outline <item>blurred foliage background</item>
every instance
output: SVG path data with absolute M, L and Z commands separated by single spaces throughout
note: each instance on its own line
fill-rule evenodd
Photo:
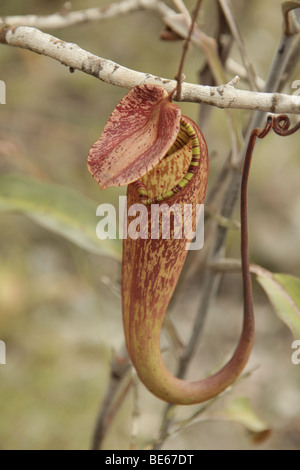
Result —
M 7 345 L 7 366 L 0 366 L 0 449 L 87 449 L 100 403 L 106 389 L 113 348 L 118 348 L 123 342 L 120 295 L 120 264 L 109 257 L 92 254 L 38 225 L 17 211 L 0 212 L 0 337 Z M 117 203 L 118 194 L 124 194 L 124 190 L 107 190 L 103 193 L 86 169 L 86 159 L 90 146 L 97 140 L 112 110 L 126 91 L 109 85 L 77 71 L 72 75 L 67 68 L 48 58 L 7 46 L 0 46 L 0 79 L 7 83 L 7 104 L 0 107 L 0 174 L 22 175 L 75 190 L 98 205 L 105 201 Z M 300 449 L 300 367 L 291 363 L 291 334 L 275 315 L 260 287 L 255 284 L 255 307 L 257 322 L 256 345 L 249 366 L 256 370 L 217 402 L 213 410 L 198 423 L 172 436 L 164 446 L 169 449 L 254 449 L 258 448 L 241 424 L 224 421 L 218 414 L 236 397 L 247 396 L 254 408 L 273 430 L 271 436 L 259 444 L 261 449 Z M 299 135 L 284 139 L 272 134 L 256 147 L 250 186 L 250 233 L 252 261 L 274 272 L 285 272 L 300 276 L 299 236 L 300 232 Z M 108 58 L 130 68 L 170 78 L 176 74 L 181 52 L 181 42 L 160 42 L 161 18 L 153 12 L 137 12 L 125 16 L 50 32 L 61 39 L 72 42 L 97 55 Z M 241 280 L 239 274 L 229 274 L 223 279 L 217 300 L 213 306 L 189 374 L 192 379 L 209 372 L 232 351 L 239 334 L 242 310 Z M 277 0 L 233 1 L 249 56 L 259 76 L 265 79 L 282 30 L 281 2 Z M 225 112 L 214 108 L 205 133 L 210 153 L 210 185 L 223 164 L 231 146 Z M 139 385 L 140 409 L 138 443 L 141 447 L 152 441 L 159 428 L 163 404 Z M 131 426 L 132 398 L 129 394 L 105 441 L 105 449 L 128 449 Z M 0 15 L 31 14 L 49 14 L 61 9 L 62 1 L 23 0 L 1 0 Z M 184 341 L 187 337 L 199 299 L 199 286 L 187 300 L 176 308 L 174 319 Z M 198 72 L 205 61 L 201 52 L 191 48 L 185 70 L 187 81 L 198 83 Z M 201 18 L 204 30 L 209 34 L 214 31 L 215 3 L 206 1 Z M 226 255 L 239 258 L 239 232 L 232 232 L 228 239 Z M 72 0 L 72 9 L 108 5 L 108 0 Z M 200 109 L 196 104 L 182 104 L 183 113 L 196 120 Z M 250 113 L 234 110 L 244 124 Z M 240 61 L 238 50 L 234 47 L 231 56 Z M 166 361 L 172 369 L 172 354 L 166 354 Z M 299 66 L 291 80 L 300 79 Z M 186 0 L 187 6 L 192 9 L 195 1 Z M 185 407 L 178 414 L 183 417 L 188 413 Z M 242 81 L 238 86 L 248 88 Z M 284 92 L 293 93 L 291 87 Z

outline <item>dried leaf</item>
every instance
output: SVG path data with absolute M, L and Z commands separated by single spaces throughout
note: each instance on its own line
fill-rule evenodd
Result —
M 218 419 L 234 422 L 238 423 L 245 427 L 254 443 L 260 444 L 266 440 L 270 436 L 271 430 L 269 425 L 260 417 L 257 414 L 254 410 L 248 398 L 246 397 L 239 397 L 232 401 L 224 411 L 216 412 L 212 414 L 213 418 Z
M 264 289 L 278 316 L 288 327 L 292 332 L 295 339 L 300 339 L 300 279 L 291 275 L 283 274 L 274 274 L 261 268 L 256 267 L 257 280 Z

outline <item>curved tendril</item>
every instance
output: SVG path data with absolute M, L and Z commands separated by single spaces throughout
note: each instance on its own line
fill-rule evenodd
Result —
M 297 123 L 293 128 L 289 129 L 290 125 L 290 120 L 288 116 L 286 115 L 280 115 L 272 118 L 273 129 L 275 133 L 281 136 L 288 136 L 293 134 L 298 130 L 300 129 L 300 122 Z
M 275 133 L 281 136 L 288 136 L 293 134 L 300 129 L 300 122 L 290 129 L 290 118 L 286 115 L 280 115 L 276 117 L 271 115 L 269 115 L 264 129 L 256 128 L 251 133 L 245 157 L 242 176 L 241 191 L 241 250 L 242 272 L 244 296 L 244 317 L 248 311 L 247 315 L 251 315 L 252 305 L 253 305 L 251 279 L 249 261 L 248 219 L 248 188 L 249 176 L 253 152 L 255 144 L 257 138 L 262 139 L 267 136 L 272 129 L 273 129 Z

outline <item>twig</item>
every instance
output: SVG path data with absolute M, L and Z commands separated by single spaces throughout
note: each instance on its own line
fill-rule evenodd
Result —
M 286 68 L 285 69 L 281 82 L 278 88 L 278 91 L 281 92 L 285 85 L 286 81 L 286 77 L 292 77 L 295 70 L 299 65 L 300 49 L 300 35 L 298 35 L 298 42 L 293 48 L 293 50 L 290 58 Z
M 202 415 L 208 411 L 213 405 L 226 395 L 227 395 L 238 385 L 244 380 L 250 376 L 255 370 L 255 368 L 246 372 L 236 380 L 236 381 L 231 387 L 227 389 L 221 394 L 217 396 L 203 405 L 197 410 L 193 412 L 191 416 L 178 422 L 174 423 L 174 427 L 166 437 L 170 437 L 192 426 L 196 425 L 205 420 L 211 421 L 212 417 L 206 415 L 205 418 Z
M 93 436 L 92 446 L 92 450 L 98 450 L 101 446 L 103 440 L 114 417 L 121 405 L 132 385 L 132 379 L 129 380 L 121 391 L 121 387 L 131 367 L 130 364 L 125 346 L 124 346 L 120 353 L 116 353 L 111 362 L 110 378 L 106 393 L 101 405 L 98 415 Z
M 219 52 L 221 52 L 216 41 L 207 35 L 194 23 L 192 29 L 191 29 L 189 21 L 181 15 L 172 15 L 164 19 L 165 23 L 171 28 L 173 32 L 189 39 L 197 47 L 201 49 L 205 56 L 212 76 L 214 80 L 214 83 L 207 83 L 210 85 L 217 85 L 220 87 L 227 81 L 227 76 L 224 67 L 224 56 L 220 57 Z M 226 113 L 228 120 L 228 126 L 232 144 L 232 161 L 236 160 L 236 156 L 243 146 L 243 140 L 240 128 L 240 122 L 237 115 L 227 108 Z M 218 88 L 216 89 L 220 92 L 222 92 L 222 88 Z M 180 75 L 178 73 L 178 80 L 180 79 Z M 178 85 L 180 89 L 180 82 L 178 82 Z
M 61 11 L 48 16 L 28 15 L 24 15 L 0 17 L 0 22 L 14 26 L 29 26 L 38 28 L 43 30 L 64 28 L 87 22 L 105 20 L 120 15 L 130 13 L 134 11 L 146 9 L 157 11 L 162 15 L 166 15 L 170 13 L 171 9 L 161 1 L 157 0 L 125 0 L 118 3 L 113 3 L 105 7 L 99 8 L 91 8 L 70 12 Z
M 233 43 L 233 37 L 223 12 L 219 4 L 217 4 L 216 23 L 217 25 L 216 30 L 214 35 L 217 46 L 217 51 L 223 69 L 226 70 L 226 61 L 230 53 Z M 199 83 L 203 85 L 214 86 L 218 83 L 207 59 L 205 64 L 199 72 Z M 211 106 L 205 104 L 200 106 L 199 111 L 199 125 L 204 135 L 213 109 Z M 231 134 L 232 136 L 232 129 Z
M 226 61 L 226 68 L 230 73 L 238 75 L 240 78 L 249 82 L 249 76 L 247 70 L 240 64 L 233 59 L 229 57 Z M 261 77 L 257 76 L 256 77 L 256 84 L 259 92 L 265 88 L 265 82 Z
M 206 205 L 205 210 L 205 217 L 208 218 L 208 217 L 214 220 L 218 223 L 219 226 L 224 227 L 231 230 L 240 230 L 241 227 L 240 222 L 236 221 L 238 220 L 227 219 L 222 216 L 217 212 L 214 210 L 209 209 Z
M 169 339 L 170 349 L 171 349 L 174 356 L 178 359 L 182 352 L 184 348 L 184 346 L 179 336 L 171 317 L 168 312 L 165 314 L 164 321 L 163 325 L 166 333 L 167 333 Z M 172 300 L 173 302 L 174 294 L 173 296 Z
M 188 36 L 186 40 L 184 41 L 183 46 L 182 56 L 180 62 L 178 71 L 175 77 L 177 84 L 176 95 L 176 99 L 180 101 L 181 99 L 182 88 L 182 84 L 185 78 L 183 74 L 183 70 L 186 57 L 189 46 L 193 32 L 201 6 L 202 0 L 198 0 L 194 11 L 192 17 L 192 21 L 189 30 Z
M 218 174 L 213 183 L 206 197 L 206 207 L 209 209 L 212 204 L 213 204 L 216 197 L 224 185 L 226 181 L 231 168 L 231 155 L 229 155 Z
M 189 12 L 183 0 L 173 0 L 173 2 L 178 11 L 179 12 L 183 14 L 187 17 L 189 18 L 190 17 Z
M 110 84 L 129 89 L 137 85 L 148 83 L 154 83 L 163 87 L 169 93 L 177 86 L 175 81 L 128 69 L 109 60 L 94 55 L 82 49 L 78 45 L 65 42 L 55 37 L 34 28 L 21 26 L 16 28 L 4 26 L 0 30 L 0 43 L 29 50 L 54 59 L 67 66 L 72 70 L 79 70 Z M 248 109 L 266 112 L 300 114 L 300 96 L 272 93 L 263 93 L 239 90 L 227 84 L 220 87 L 210 87 L 187 83 L 182 85 L 182 101 L 201 103 L 205 103 L 222 108 Z
M 132 371 L 132 379 L 133 399 L 132 420 L 131 432 L 130 443 L 130 450 L 136 450 L 137 441 L 138 429 L 138 425 L 140 414 L 139 402 L 138 385 L 139 381 L 135 370 L 133 368 Z
M 238 46 L 240 53 L 240 55 L 247 73 L 248 79 L 252 90 L 258 91 L 258 87 L 256 81 L 256 75 L 253 67 L 249 60 L 247 55 L 245 46 L 241 35 L 239 29 L 237 22 L 235 18 L 231 2 L 230 0 L 218 0 L 221 7 L 225 16 L 234 38 Z
M 221 394 L 208 401 L 202 405 L 187 418 L 186 419 L 177 421 L 173 420 L 176 406 L 172 405 L 168 405 L 167 410 L 169 411 L 165 415 L 162 424 L 161 430 L 162 430 L 154 441 L 151 448 L 155 450 L 160 449 L 167 439 L 182 431 L 191 426 L 198 423 L 201 420 L 197 419 L 202 415 L 208 410 L 217 402 L 226 395 L 228 394 L 235 388 L 244 380 L 248 378 L 254 372 L 255 368 L 254 368 L 242 374 L 234 383 L 231 387 L 227 389 Z M 241 271 L 241 264 L 239 261 L 239 271 Z M 170 429 L 171 424 L 172 424 L 172 428 Z M 166 427 L 166 422 L 168 424 Z

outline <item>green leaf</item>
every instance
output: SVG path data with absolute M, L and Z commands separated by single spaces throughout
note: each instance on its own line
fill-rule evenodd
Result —
M 273 274 L 263 269 L 256 270 L 257 280 L 264 289 L 278 316 L 289 328 L 296 340 L 300 338 L 300 279 L 291 275 L 283 274 Z
M 217 418 L 219 414 L 219 418 L 238 423 L 244 426 L 250 434 L 252 439 L 257 443 L 259 443 L 266 439 L 270 434 L 271 430 L 268 424 L 264 420 L 259 417 L 253 409 L 251 403 L 247 397 L 240 397 L 235 399 L 230 403 L 226 409 L 217 413 Z
M 0 177 L 0 211 L 16 210 L 23 213 L 42 226 L 60 235 L 79 246 L 93 253 L 110 256 L 118 260 L 121 260 L 121 244 L 119 240 L 99 240 L 96 235 L 96 230 L 97 222 L 96 211 L 98 204 L 90 200 L 73 190 L 55 184 L 51 184 L 23 177 L 10 175 Z

